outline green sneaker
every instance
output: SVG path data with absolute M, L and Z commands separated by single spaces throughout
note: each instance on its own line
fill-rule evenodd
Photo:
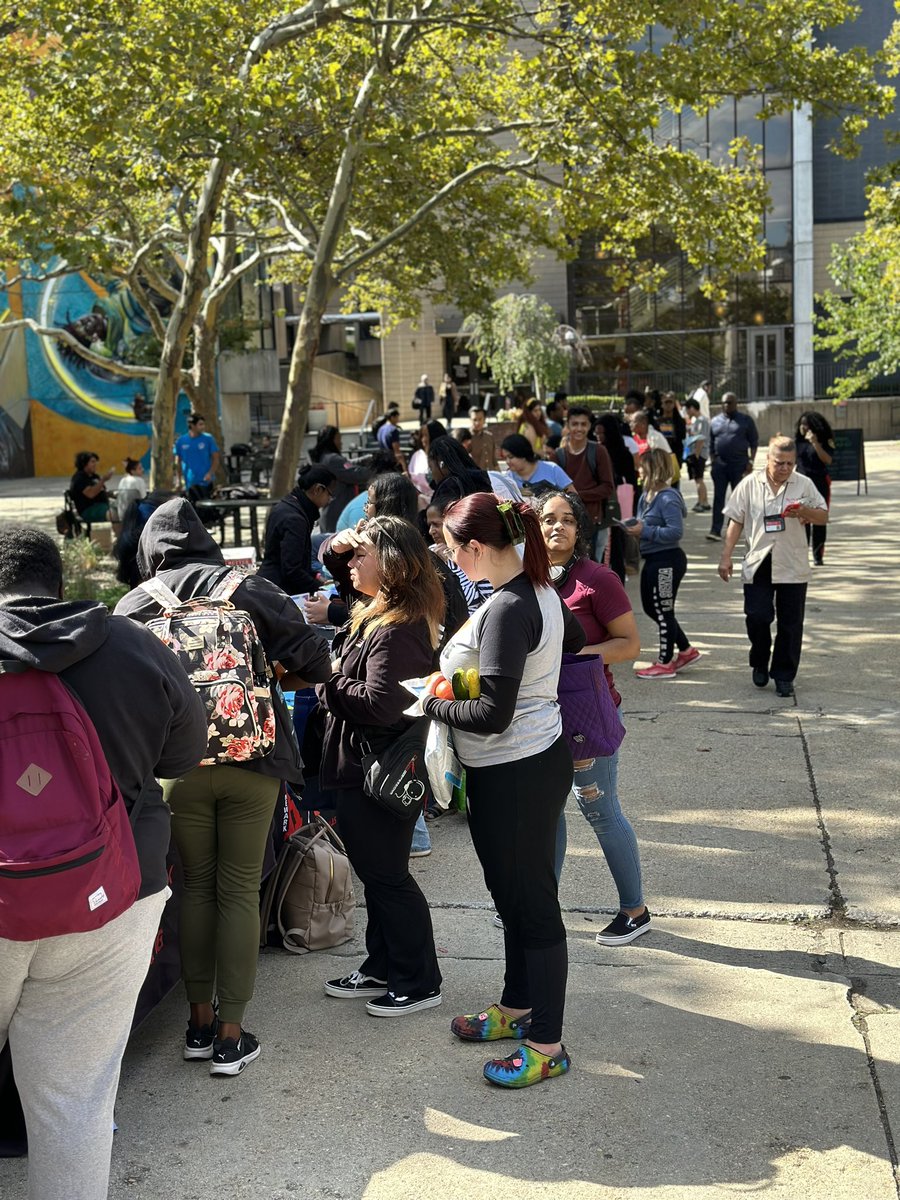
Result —
M 491 1041 L 509 1038 L 522 1039 L 527 1037 L 531 1022 L 530 1015 L 514 1019 L 503 1011 L 494 1003 L 486 1011 L 476 1015 L 467 1015 L 454 1018 L 451 1024 L 451 1032 L 462 1041 Z
M 501 1087 L 514 1088 L 523 1088 L 566 1073 L 571 1068 L 571 1060 L 563 1045 L 558 1056 L 550 1056 L 537 1051 L 524 1044 L 506 1058 L 492 1060 L 485 1064 L 483 1075 L 490 1082 Z

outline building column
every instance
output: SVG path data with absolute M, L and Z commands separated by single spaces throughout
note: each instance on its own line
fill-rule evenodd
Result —
M 813 126 L 810 105 L 805 105 L 793 112 L 792 127 L 793 167 L 792 176 L 793 228 L 793 303 L 794 325 L 794 399 L 811 401 L 815 395 L 813 339 L 814 301 L 813 222 Z

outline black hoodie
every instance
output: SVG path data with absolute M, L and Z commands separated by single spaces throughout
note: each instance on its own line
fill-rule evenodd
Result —
M 137 555 L 138 568 L 144 579 L 156 576 L 182 599 L 208 595 L 229 570 L 220 550 L 187 500 L 176 498 L 162 505 L 151 515 L 141 535 Z M 319 633 L 307 625 L 298 608 L 278 586 L 256 575 L 248 575 L 232 596 L 234 607 L 250 614 L 269 662 L 276 661 L 311 684 L 327 681 L 332 671 L 327 643 Z M 282 779 L 299 786 L 303 782 L 302 765 L 289 713 L 276 688 L 273 694 L 276 723 L 276 738 L 273 750 L 265 757 L 233 764 L 238 768 Z M 160 605 L 142 589 L 135 589 L 118 602 L 116 613 L 144 623 L 160 615 Z
M 266 525 L 264 553 L 258 574 L 274 583 L 290 595 L 315 592 L 320 584 L 311 569 L 312 557 L 311 531 L 319 516 L 319 511 L 301 488 L 297 486 L 272 509 Z
M 68 601 L 50 597 L 9 598 L 0 603 L 0 658 L 21 660 L 36 668 L 58 674 L 80 699 L 94 725 L 111 771 L 130 812 L 143 787 L 144 795 L 134 829 L 142 873 L 141 897 L 161 891 L 166 885 L 166 856 L 170 839 L 169 812 L 155 779 L 179 775 L 195 767 L 208 744 L 206 710 L 175 656 L 153 635 L 121 617 L 111 616 L 104 604 L 88 601 Z

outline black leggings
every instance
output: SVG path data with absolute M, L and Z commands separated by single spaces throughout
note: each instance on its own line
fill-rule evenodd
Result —
M 807 543 L 812 547 L 814 561 L 821 566 L 824 559 L 824 551 L 827 535 L 827 525 L 806 525 L 806 532 Z M 812 480 L 825 500 L 827 507 L 830 511 L 831 485 L 830 477 L 826 476 L 824 482 L 819 479 Z
M 568 965 L 565 930 L 559 908 L 554 860 L 557 824 L 573 780 L 572 758 L 562 736 L 547 750 L 522 760 L 486 767 L 467 767 L 468 818 L 472 839 L 486 882 L 505 927 L 505 983 L 500 1002 L 510 1008 L 532 1009 L 531 1039 L 541 1044 L 561 1041 Z
M 690 643 L 675 617 L 674 609 L 678 588 L 687 570 L 686 556 L 679 546 L 674 548 L 653 553 L 645 558 L 640 583 L 641 602 L 645 614 L 657 623 L 659 631 L 659 662 L 666 664 L 673 659 L 676 645 L 679 652 L 689 648 Z

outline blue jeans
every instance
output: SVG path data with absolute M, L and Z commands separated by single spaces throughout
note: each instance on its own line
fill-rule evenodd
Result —
M 612 756 L 587 760 L 581 770 L 576 762 L 573 785 L 573 791 L 579 807 L 596 834 L 617 889 L 620 909 L 640 908 L 643 904 L 640 859 L 635 832 L 619 806 L 617 791 L 618 749 Z M 564 811 L 560 816 L 557 832 L 555 865 L 558 880 L 561 875 L 567 843 L 565 815 Z
M 414 829 L 411 849 L 417 851 L 431 849 L 431 837 L 425 820 L 424 813 L 421 813 L 416 822 Z
M 609 536 L 609 528 L 603 528 L 595 527 L 594 541 L 592 551 L 592 557 L 594 562 L 599 563 L 603 562 L 605 552 Z

